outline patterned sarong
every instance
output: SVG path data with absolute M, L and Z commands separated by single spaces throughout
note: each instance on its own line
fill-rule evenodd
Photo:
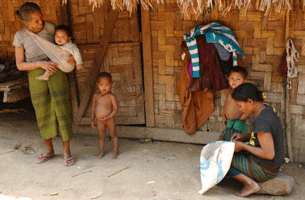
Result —
M 66 74 L 59 70 L 58 70 L 50 77 L 49 81 L 41 81 L 36 79 L 36 77 L 42 75 L 45 71 L 41 69 L 36 69 L 28 72 L 29 82 L 29 87 L 31 95 L 32 102 L 35 110 L 38 126 L 40 130 L 41 135 L 43 139 L 49 139 L 58 135 L 62 137 L 63 141 L 71 140 L 72 136 L 72 112 L 70 99 L 69 84 Z
M 273 178 L 278 174 L 279 168 L 279 167 L 275 168 L 264 166 L 258 165 L 251 156 L 250 154 L 246 155 L 245 156 L 245 152 L 238 152 L 240 153 L 235 153 L 232 160 L 231 166 L 227 174 L 227 177 L 232 177 L 240 174 L 244 174 L 254 180 L 259 182 L 268 180 Z

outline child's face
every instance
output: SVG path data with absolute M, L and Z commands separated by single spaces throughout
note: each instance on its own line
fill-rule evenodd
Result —
M 228 79 L 230 87 L 233 89 L 234 89 L 238 86 L 245 82 L 246 80 L 241 73 L 237 72 L 231 72 Z
M 104 95 L 108 93 L 111 89 L 112 85 L 112 82 L 108 79 L 110 78 L 100 78 L 98 82 L 96 84 L 100 92 Z
M 56 30 L 55 34 L 54 38 L 55 36 L 55 43 L 58 45 L 63 45 L 67 43 L 71 38 L 71 36 L 70 38 L 65 30 Z

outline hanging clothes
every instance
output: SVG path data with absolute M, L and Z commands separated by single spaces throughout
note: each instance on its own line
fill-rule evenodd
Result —
M 196 25 L 191 31 L 184 34 L 184 38 L 186 42 L 188 48 L 190 52 L 192 62 L 193 66 L 193 77 L 196 78 L 200 77 L 200 67 L 199 59 L 198 48 L 196 40 L 196 36 L 202 35 L 203 33 L 206 37 L 206 41 L 209 43 L 218 43 L 222 45 L 228 52 L 232 52 L 233 54 L 233 66 L 237 66 L 237 56 L 236 52 L 243 56 L 244 56 L 243 52 L 242 52 L 236 39 L 232 31 L 227 27 L 219 23 L 215 22 L 209 24 L 202 26 L 204 25 Z
M 211 89 L 218 91 L 228 88 L 228 82 L 223 72 L 222 71 L 219 61 L 218 55 L 216 50 L 212 43 L 208 43 L 207 44 L 205 35 L 201 35 L 196 37 L 196 42 L 198 46 L 198 52 L 200 63 L 200 78 L 193 78 L 192 84 L 190 86 L 190 91 L 202 91 L 206 89 L 206 88 Z M 185 48 L 187 52 L 189 50 L 188 49 L 185 42 L 183 40 L 182 44 L 182 48 Z
M 179 79 L 177 83 L 177 91 L 183 112 L 183 127 L 186 134 L 192 134 L 196 132 L 206 121 L 213 112 L 214 110 L 214 94 L 212 90 L 192 92 L 189 91 L 190 77 L 187 70 L 189 63 L 189 54 L 187 48 L 182 50 L 187 54 L 186 58 L 182 62 L 181 74 Z

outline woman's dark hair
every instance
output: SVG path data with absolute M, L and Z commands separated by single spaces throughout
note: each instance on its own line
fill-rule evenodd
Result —
M 243 83 L 234 89 L 232 95 L 231 95 L 234 100 L 242 101 L 246 101 L 245 102 L 249 99 L 251 99 L 258 102 L 263 102 L 263 96 L 262 92 L 258 90 L 256 86 L 251 83 Z
M 72 30 L 70 26 L 64 25 L 60 25 L 56 27 L 55 31 L 59 30 L 63 30 L 66 31 L 67 35 L 70 37 L 72 37 Z
M 21 19 L 22 20 L 29 21 L 30 19 L 30 13 L 35 13 L 33 12 L 41 11 L 40 7 L 35 3 L 33 2 L 27 2 L 25 3 L 21 6 L 19 10 L 16 11 L 16 13 Z

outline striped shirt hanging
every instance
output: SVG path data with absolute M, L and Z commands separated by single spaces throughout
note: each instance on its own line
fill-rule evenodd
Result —
M 196 40 L 196 36 L 204 34 L 206 37 L 206 41 L 209 43 L 218 43 L 222 45 L 226 50 L 233 53 L 233 66 L 237 66 L 237 56 L 236 52 L 243 56 L 244 56 L 243 52 L 242 52 L 236 39 L 232 31 L 227 27 L 219 23 L 215 22 L 209 24 L 202 26 L 204 25 L 196 25 L 191 31 L 184 34 L 184 38 L 188 47 L 191 57 L 191 59 L 193 67 L 193 78 L 197 78 L 200 77 L 200 67 L 198 49 Z

